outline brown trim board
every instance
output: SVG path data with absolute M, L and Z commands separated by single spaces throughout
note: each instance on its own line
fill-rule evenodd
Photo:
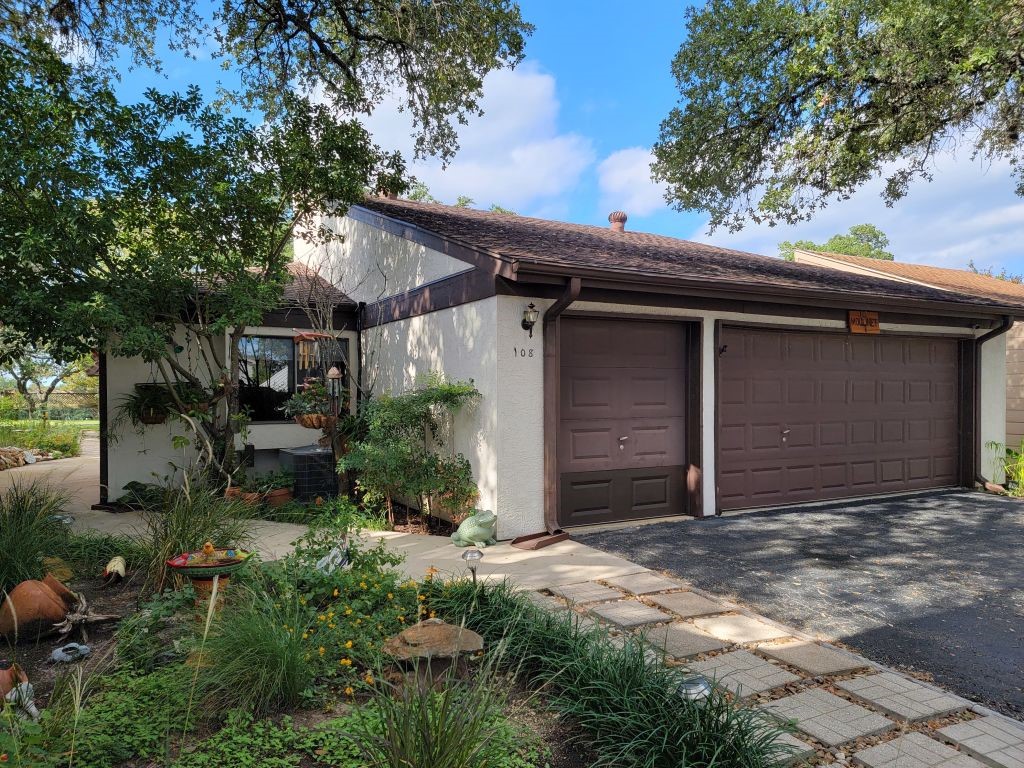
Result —
M 703 357 L 703 334 L 704 320 L 686 322 L 687 363 L 686 422 L 686 488 L 688 503 L 688 513 L 695 517 L 701 517 L 703 513 L 703 469 L 704 465 L 702 452 L 703 444 L 703 389 L 702 385 Z
M 99 503 L 103 505 L 109 502 L 109 491 L 108 487 L 109 479 L 109 420 L 108 393 L 108 375 L 107 356 L 105 352 L 101 350 L 98 357 L 99 413 L 100 452 L 99 459 Z
M 366 329 L 450 308 L 496 295 L 495 275 L 480 268 L 473 268 L 421 286 L 413 290 L 366 305 L 362 309 L 361 328 Z

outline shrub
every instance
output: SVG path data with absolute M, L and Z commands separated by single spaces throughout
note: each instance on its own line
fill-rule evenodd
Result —
M 182 645 L 181 640 L 186 637 L 194 622 L 194 603 L 195 593 L 190 584 L 182 589 L 165 591 L 144 604 L 139 611 L 128 616 L 120 624 L 117 630 L 116 654 L 119 662 L 132 668 L 147 673 L 155 668 L 178 660 L 190 646 Z
M 87 576 L 97 576 L 109 560 L 116 556 L 124 557 L 129 570 L 144 568 L 150 562 L 151 552 L 147 541 L 136 537 L 87 530 L 79 532 L 72 531 L 57 554 L 75 571 L 76 575 Z
M 23 580 L 41 578 L 45 573 L 43 557 L 59 556 L 64 552 L 70 535 L 68 526 L 53 516 L 64 513 L 68 498 L 64 493 L 40 484 L 24 484 L 16 483 L 0 496 L 0 589 L 8 591 Z
M 33 421 L 20 421 L 0 425 L 0 446 L 7 446 L 38 450 L 51 453 L 58 453 L 64 457 L 79 455 L 79 439 L 81 430 L 75 426 L 68 427 L 51 422 Z
M 601 767 L 627 765 L 648 768 L 673 765 L 758 768 L 785 764 L 790 760 L 793 749 L 775 742 L 783 730 L 767 714 L 735 704 L 717 687 L 708 699 L 700 702 L 682 700 L 675 692 L 684 674 L 682 669 L 648 661 L 649 651 L 639 639 L 631 639 L 620 647 L 609 642 L 602 629 L 582 627 L 573 612 L 551 613 L 533 605 L 506 583 L 479 589 L 465 581 L 432 586 L 429 598 L 432 607 L 451 621 L 462 622 L 479 633 L 491 644 L 501 644 L 503 663 L 515 665 L 530 685 L 544 686 L 549 706 L 577 722 L 587 733 Z
M 236 589 L 235 602 L 224 608 L 216 619 L 201 651 L 203 666 L 197 682 L 206 704 L 214 711 L 239 707 L 259 717 L 282 707 L 295 707 L 303 693 L 313 683 L 314 673 L 300 627 L 308 623 L 309 613 L 294 594 L 272 596 L 251 588 L 239 596 Z
M 167 560 L 184 552 L 198 550 L 207 540 L 218 546 L 247 547 L 253 539 L 250 532 L 253 509 L 241 501 L 225 499 L 220 493 L 203 484 L 187 481 L 183 488 L 165 487 L 163 501 L 157 509 L 147 509 L 144 514 L 146 529 L 143 540 L 151 552 L 148 567 L 148 584 L 156 592 L 162 591 L 168 579 Z

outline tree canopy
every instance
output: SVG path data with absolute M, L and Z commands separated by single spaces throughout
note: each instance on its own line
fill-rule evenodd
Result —
M 780 256 L 789 261 L 794 260 L 794 249 L 799 249 L 835 253 L 890 261 L 894 261 L 894 255 L 886 249 L 890 241 L 882 231 L 872 224 L 859 224 L 851 226 L 846 234 L 836 234 L 823 243 L 819 244 L 809 240 L 784 241 L 779 244 Z
M 679 209 L 708 211 L 711 227 L 739 228 L 747 221 L 775 223 L 803 220 L 833 200 L 845 198 L 873 177 L 885 177 L 883 196 L 888 205 L 904 196 L 912 180 L 931 178 L 933 160 L 940 153 L 965 142 L 986 159 L 1007 158 L 1017 171 L 1017 194 L 1024 194 L 1021 135 L 1023 99 L 1020 62 L 1024 56 L 1024 7 L 1016 0 L 712 0 L 687 12 L 687 38 L 671 65 L 682 99 L 662 123 L 653 166 L 655 177 L 668 184 L 667 198 Z

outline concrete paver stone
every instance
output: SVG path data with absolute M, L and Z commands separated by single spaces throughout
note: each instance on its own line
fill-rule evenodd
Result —
M 868 768 L 983 768 L 982 764 L 970 757 L 919 732 L 912 732 L 893 740 L 861 751 L 854 754 L 854 761 Z
M 619 591 L 594 582 L 584 582 L 550 587 L 553 593 L 569 601 L 580 605 L 621 599 L 624 595 Z
M 694 625 L 714 636 L 732 643 L 749 643 L 779 638 L 788 637 L 788 632 L 761 620 L 743 615 L 724 615 L 694 619 Z
M 796 640 L 786 643 L 758 646 L 757 651 L 764 655 L 781 661 L 814 676 L 845 673 L 867 668 L 865 662 L 831 647 L 812 642 Z
M 647 599 L 684 618 L 703 616 L 724 612 L 726 608 L 716 601 L 707 598 L 692 592 L 676 592 L 664 594 L 650 595 Z
M 863 707 L 851 703 L 829 692 L 819 689 L 811 689 L 764 705 L 769 712 L 785 720 L 794 720 L 797 728 L 814 738 L 830 746 L 837 746 L 855 738 L 882 733 L 894 727 L 894 722 Z
M 838 682 L 838 687 L 869 703 L 876 708 L 898 717 L 911 721 L 928 719 L 969 708 L 971 702 L 921 684 L 891 672 L 882 673 Z
M 745 696 L 763 692 L 800 679 L 799 677 L 745 650 L 738 650 L 690 664 L 689 667 L 692 671 L 713 679 L 720 685 L 736 695 Z
M 812 757 L 816 754 L 816 750 L 814 746 L 795 737 L 788 733 L 784 733 L 775 739 L 775 744 L 781 744 L 790 746 L 794 748 L 789 759 L 790 763 L 801 761 Z
M 605 579 L 609 585 L 637 595 L 642 595 L 683 588 L 685 586 L 680 582 L 671 580 L 651 572 L 644 572 Z
M 719 640 L 696 629 L 688 624 L 677 623 L 654 628 L 644 633 L 647 642 L 670 657 L 685 659 L 700 654 L 725 648 L 726 644 Z
M 560 611 L 567 610 L 567 606 L 555 598 L 537 591 L 529 590 L 523 593 L 530 601 L 540 608 L 551 611 Z
M 590 613 L 619 627 L 626 629 L 669 621 L 673 618 L 668 614 L 634 600 L 601 603 L 590 608 Z
M 957 723 L 939 730 L 940 736 L 959 746 L 965 751 L 985 763 L 996 768 L 1024 768 L 1024 724 L 1018 724 L 997 716 L 986 716 L 974 720 Z

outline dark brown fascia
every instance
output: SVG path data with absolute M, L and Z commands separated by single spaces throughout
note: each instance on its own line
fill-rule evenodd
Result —
M 620 273 L 590 268 L 567 268 L 563 265 L 551 265 L 532 262 L 516 261 L 514 280 L 521 283 L 564 283 L 567 273 L 583 278 L 587 289 L 695 295 L 699 297 L 717 298 L 740 302 L 755 301 L 770 303 L 787 303 L 805 306 L 837 307 L 877 311 L 887 311 L 897 308 L 906 312 L 925 314 L 940 311 L 945 314 L 963 317 L 1002 316 L 1022 312 L 1021 308 L 995 304 L 979 304 L 900 297 L 887 297 L 872 293 L 836 292 L 812 289 L 729 282 L 698 278 L 686 278 L 629 273 Z
M 496 252 L 488 251 L 450 237 L 441 236 L 433 232 L 392 217 L 355 205 L 347 209 L 346 215 L 355 220 L 417 244 L 445 254 L 455 259 L 506 277 L 513 277 L 514 261 Z

